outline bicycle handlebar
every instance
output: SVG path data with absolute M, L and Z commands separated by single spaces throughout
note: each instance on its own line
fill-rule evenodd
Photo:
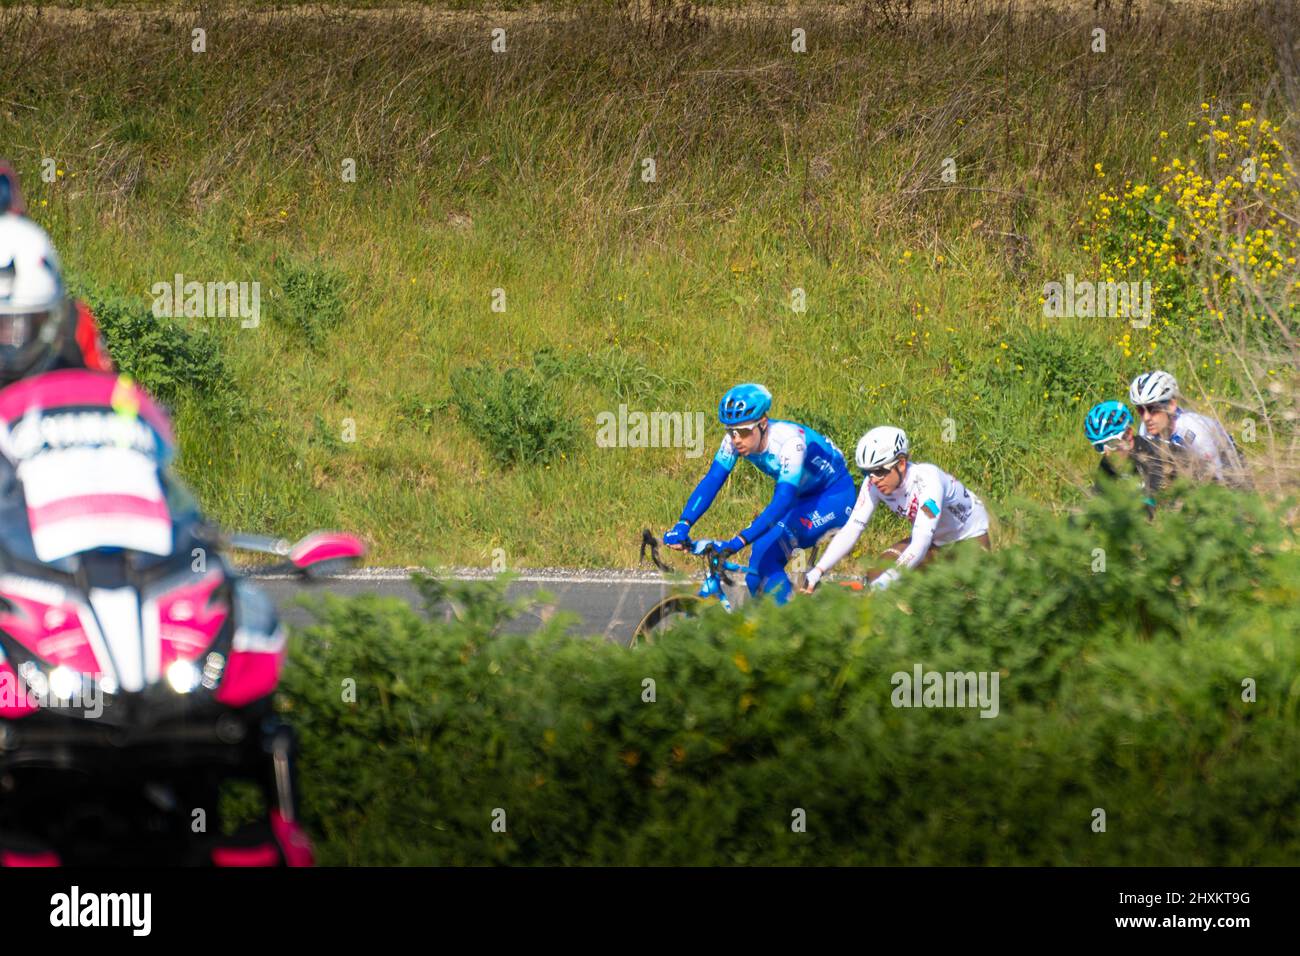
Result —
M 640 548 L 640 560 L 644 562 L 647 547 L 649 547 L 652 561 L 659 569 L 668 572 L 675 571 L 672 567 L 664 563 L 659 557 L 659 540 L 649 529 L 643 529 L 643 535 Z
M 715 543 L 711 543 L 710 547 L 697 556 L 704 558 L 709 572 L 718 574 L 724 584 L 729 586 L 733 583 L 726 573 L 727 571 L 747 573 L 750 569 L 733 561 L 726 559 Z M 640 551 L 640 560 L 644 561 L 647 547 L 652 561 L 661 571 L 672 572 L 676 570 L 662 561 L 659 556 L 659 539 L 648 529 L 643 529 Z M 683 543 L 688 553 L 694 554 L 695 541 L 688 537 Z

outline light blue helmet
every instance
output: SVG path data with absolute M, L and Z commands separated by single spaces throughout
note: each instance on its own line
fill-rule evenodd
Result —
M 718 412 L 719 422 L 728 427 L 754 421 L 766 415 L 772 405 L 772 395 L 764 386 L 752 383 L 736 385 L 726 392 L 720 402 Z
M 1084 425 L 1085 434 L 1089 442 L 1100 452 L 1104 443 L 1122 434 L 1134 422 L 1128 407 L 1121 402 L 1112 400 L 1099 403 L 1093 406 L 1087 414 Z

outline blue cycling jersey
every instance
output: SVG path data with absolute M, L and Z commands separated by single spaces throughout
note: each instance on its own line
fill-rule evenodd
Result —
M 809 427 L 785 421 L 774 420 L 769 423 L 767 446 L 763 452 L 747 457 L 748 461 L 760 471 L 779 482 L 794 483 L 797 496 L 801 497 L 825 489 L 840 475 L 849 471 L 841 451 L 828 439 Z M 714 461 L 730 472 L 738 459 L 730 436 L 724 436 Z
M 765 451 L 746 457 L 754 467 L 777 481 L 772 502 L 740 536 L 749 543 L 783 517 L 795 500 L 820 493 L 845 476 L 852 477 L 843 455 L 833 442 L 809 427 L 786 421 L 772 420 L 769 424 Z M 730 437 L 725 436 L 708 472 L 691 495 L 680 519 L 693 525 L 712 503 L 718 491 L 735 466 L 738 457 Z

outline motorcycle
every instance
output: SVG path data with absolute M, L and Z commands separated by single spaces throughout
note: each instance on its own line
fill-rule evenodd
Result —
M 96 372 L 65 370 L 25 380 L 0 391 L 0 865 L 312 865 L 312 846 L 299 821 L 294 732 L 271 706 L 286 654 L 286 635 L 271 599 L 231 564 L 226 552 L 238 547 L 281 556 L 277 570 L 315 577 L 363 557 L 364 545 L 351 535 L 318 531 L 294 545 L 248 535 L 226 536 L 203 520 L 191 495 L 167 469 L 173 444 L 166 413 L 128 380 Z M 251 781 L 266 811 L 256 821 L 227 836 L 221 818 L 221 793 L 234 780 Z

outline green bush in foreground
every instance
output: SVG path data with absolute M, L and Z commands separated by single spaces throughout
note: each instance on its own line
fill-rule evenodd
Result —
M 1114 496 L 1091 501 L 1081 516 L 1032 522 L 1020 547 L 945 561 L 873 598 L 831 587 L 782 609 L 763 603 L 731 616 L 710 611 L 668 640 L 640 650 L 564 636 L 557 620 L 530 636 L 493 636 L 508 609 L 500 582 L 458 597 L 470 603 L 466 624 L 434 622 L 391 598 L 328 599 L 318 623 L 299 636 L 284 683 L 285 703 L 302 736 L 304 813 L 325 862 L 363 864 L 1285 864 L 1300 858 L 1300 732 L 1300 566 L 1290 533 L 1261 501 L 1212 487 L 1189 491 L 1180 508 L 1146 522 L 1140 505 Z M 977 709 L 893 707 L 892 674 L 925 670 L 998 672 L 998 716 L 982 719 Z M 495 808 L 505 810 L 506 833 L 490 828 Z M 356 681 L 356 703 L 341 700 L 348 677 Z M 426 599 L 438 599 L 447 585 L 425 582 Z M 1106 832 L 1093 832 L 1096 807 L 1106 811 Z M 796 809 L 806 813 L 806 833 L 792 830 Z M 654 680 L 655 702 L 644 701 L 646 679 Z M 1247 678 L 1258 698 L 1244 701 Z

